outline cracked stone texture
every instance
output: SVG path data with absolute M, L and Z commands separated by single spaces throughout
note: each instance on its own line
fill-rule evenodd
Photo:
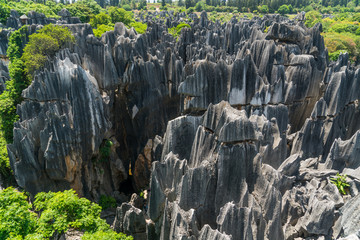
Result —
M 33 195 L 40 191 L 58 191 L 72 187 L 81 195 L 96 200 L 103 194 L 109 195 L 115 191 L 140 191 L 146 188 L 151 188 L 147 213 L 128 204 L 118 208 L 115 226 L 121 226 L 122 230 L 144 239 L 313 239 L 352 238 L 358 234 L 357 202 L 360 185 L 358 152 L 360 121 L 358 100 L 360 92 L 359 70 L 350 64 L 348 54 L 342 54 L 337 62 L 329 63 L 321 32 L 321 23 L 308 30 L 302 21 L 293 21 L 277 15 L 240 19 L 233 18 L 226 24 L 210 21 L 205 13 L 189 15 L 191 28 L 183 29 L 177 40 L 166 31 L 183 21 L 186 14 L 163 11 L 159 13 L 142 13 L 137 17 L 148 24 L 147 32 L 142 35 L 118 22 L 112 31 L 104 33 L 101 38 L 94 37 L 91 25 L 78 23 L 63 9 L 59 23 L 71 29 L 77 43 L 62 50 L 37 73 L 31 85 L 23 93 L 24 100 L 17 110 L 20 117 L 14 128 L 14 142 L 7 147 L 17 183 Z M 348 175 L 349 195 L 344 197 L 330 181 L 338 172 Z M 40 26 L 53 21 L 39 14 L 31 13 L 34 25 L 29 26 L 29 33 L 35 32 Z M 16 28 L 19 24 L 17 13 L 12 11 L 8 23 Z M 0 34 L 0 52 L 6 52 L 8 38 Z M 112 142 L 105 157 L 103 153 L 108 140 Z M 1 65 L 0 80 L 5 76 L 6 69 Z

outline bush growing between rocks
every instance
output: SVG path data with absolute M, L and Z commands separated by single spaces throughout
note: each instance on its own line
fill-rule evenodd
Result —
M 117 233 L 112 231 L 110 232 L 98 231 L 99 232 L 91 233 L 85 233 L 82 238 L 82 240 L 133 240 L 133 237 L 129 236 L 124 235 L 126 234 L 121 233 Z
M 179 38 L 177 37 L 179 37 L 181 33 L 181 29 L 184 28 L 190 28 L 192 27 L 188 24 L 183 22 L 179 24 L 176 27 L 170 28 L 169 27 L 168 32 L 172 35 L 177 39 Z
M 345 190 L 350 186 L 347 182 L 346 180 L 347 176 L 345 175 L 341 175 L 338 173 L 337 173 L 335 178 L 330 178 L 331 183 L 333 183 L 337 187 L 339 191 L 342 195 L 346 195 L 346 191 Z
M 44 27 L 37 32 L 27 37 L 27 26 L 24 26 L 12 34 L 9 39 L 9 45 L 7 53 L 8 56 L 11 61 L 9 68 L 10 81 L 7 81 L 6 85 L 6 89 L 0 96 L 0 131 L 2 132 L 0 135 L 1 140 L 0 141 L 1 154 L 0 159 L 0 172 L 4 177 L 8 177 L 11 175 L 11 171 L 8 162 L 6 143 L 11 143 L 13 138 L 13 125 L 18 119 L 16 112 L 16 106 L 21 103 L 22 99 L 21 95 L 22 91 L 30 85 L 34 72 L 43 66 L 48 59 L 54 55 L 60 49 L 75 41 L 74 37 L 68 29 L 60 26 L 49 24 Z
M 125 10 L 126 9 L 115 7 L 109 7 L 108 9 L 108 13 L 103 12 L 93 17 L 90 21 L 91 26 L 95 29 L 93 30 L 95 37 L 101 37 L 103 33 L 104 33 L 108 31 L 114 30 L 114 27 L 115 23 L 120 22 L 125 23 L 126 27 L 130 28 L 133 27 L 136 31 L 137 33 L 142 34 L 146 32 L 147 26 L 146 24 L 140 22 L 136 22 L 134 18 L 133 17 L 133 13 Z
M 110 208 L 114 208 L 118 205 L 116 205 L 116 201 L 115 198 L 114 198 L 110 196 L 102 195 L 100 197 L 99 204 L 102 208 L 104 210 Z
M 76 194 L 74 190 L 69 190 L 62 192 L 58 192 L 38 193 L 35 197 L 34 204 L 29 203 L 28 197 L 24 194 L 11 187 L 0 191 L 0 239 L 23 239 L 27 240 L 44 239 L 52 238 L 56 234 L 60 234 L 64 233 L 70 229 L 86 232 L 81 239 L 90 240 L 94 239 L 103 240 L 113 239 L 122 240 L 132 240 L 133 238 L 129 237 L 122 233 L 117 233 L 111 230 L 106 221 L 100 218 L 101 207 L 97 204 L 90 201 L 84 198 L 79 198 Z M 38 212 L 38 217 L 35 212 Z
M 24 51 L 22 57 L 25 67 L 25 71 L 31 80 L 34 72 L 42 67 L 49 58 L 54 56 L 56 52 L 62 48 L 67 47 L 70 43 L 74 43 L 75 39 L 69 29 L 64 27 L 63 27 L 50 24 L 45 26 L 36 33 L 29 36 L 29 43 L 25 46 Z

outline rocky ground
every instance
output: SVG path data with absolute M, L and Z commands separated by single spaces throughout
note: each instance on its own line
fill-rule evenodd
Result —
M 319 24 L 308 30 L 301 21 L 287 19 L 278 15 L 249 19 L 234 19 L 225 24 L 210 22 L 204 11 L 199 19 L 195 14 L 189 14 L 191 29 L 183 29 L 178 40 L 168 33 L 166 29 L 186 20 L 184 12 L 174 16 L 171 12 L 147 13 L 138 17 L 149 25 L 147 32 L 141 35 L 119 23 L 99 39 L 94 36 L 90 25 L 78 23 L 64 11 L 63 24 L 69 27 L 76 37 L 76 44 L 69 49 L 62 50 L 36 76 L 30 87 L 23 92 L 24 100 L 17 110 L 20 117 L 14 128 L 14 143 L 8 146 L 11 163 L 18 185 L 33 194 L 42 191 L 56 191 L 74 187 L 80 195 L 97 200 L 101 194 L 112 195 L 120 202 L 126 201 L 124 195 L 150 188 L 148 206 L 144 208 L 135 201 L 124 203 L 116 210 L 115 229 L 133 235 L 135 239 L 219 239 L 330 239 L 335 238 L 360 239 L 360 219 L 360 175 L 357 171 L 360 165 L 360 114 L 359 110 L 360 80 L 359 70 L 351 65 L 346 54 L 341 55 L 337 62 L 330 64 Z M 344 197 L 330 180 L 337 173 L 346 174 L 350 185 Z M 110 140 L 112 144 L 109 158 L 104 161 L 99 150 Z M 8 79 L 6 66 L 0 63 L 0 85 Z M 0 46 L 6 46 L 5 36 L 0 35 Z

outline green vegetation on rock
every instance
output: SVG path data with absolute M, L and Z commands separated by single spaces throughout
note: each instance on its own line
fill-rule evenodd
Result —
M 133 238 L 121 233 L 114 232 L 106 222 L 100 218 L 101 207 L 97 204 L 90 201 L 84 198 L 79 198 L 74 190 L 67 190 L 63 192 L 58 192 L 38 193 L 35 197 L 34 204 L 30 203 L 28 197 L 24 194 L 11 187 L 0 191 L 0 239 L 47 239 L 51 238 L 56 234 L 60 234 L 64 233 L 70 229 L 74 229 L 85 233 L 82 239 L 88 240 L 95 239 L 103 239 L 132 240 Z
M 170 28 L 169 27 L 168 32 L 172 35 L 177 39 L 180 35 L 182 29 L 185 28 L 190 28 L 192 27 L 188 24 L 183 22 L 181 23 L 180 23 L 175 27 Z
M 337 187 L 339 191 L 342 195 L 346 195 L 346 188 L 350 187 L 346 180 L 347 176 L 345 175 L 341 175 L 338 173 L 337 173 L 335 178 L 330 178 L 331 183 L 333 183 Z
M 76 42 L 71 32 L 67 28 L 50 24 L 45 26 L 36 33 L 29 36 L 29 43 L 25 46 L 23 56 L 22 54 L 22 59 L 25 65 L 25 71 L 30 79 L 34 78 L 33 77 L 33 73 L 44 65 L 47 60 L 55 55 L 56 52 L 62 48 L 68 46 L 70 44 Z
M 69 30 L 66 28 L 49 24 L 44 27 L 36 33 L 29 36 L 27 36 L 27 26 L 24 26 L 18 30 L 12 33 L 9 39 L 8 56 L 11 61 L 9 68 L 10 81 L 7 81 L 6 86 L 6 90 L 0 96 L 0 154 L 0 171 L 3 177 L 7 177 L 10 176 L 11 171 L 9 167 L 9 160 L 7 156 L 6 144 L 12 142 L 13 136 L 13 125 L 18 119 L 16 112 L 16 106 L 21 103 L 22 99 L 21 94 L 23 90 L 29 86 L 32 80 L 32 76 L 35 71 L 42 67 L 47 60 L 51 57 L 61 48 L 69 44 L 74 42 L 74 38 Z
M 136 31 L 137 33 L 142 34 L 146 32 L 147 26 L 146 24 L 139 22 L 135 21 L 134 16 L 133 18 L 133 13 L 122 8 L 114 7 L 109 7 L 106 12 L 102 12 L 92 17 L 90 21 L 91 26 L 94 28 L 94 35 L 98 37 L 102 37 L 101 36 L 104 32 L 113 30 L 114 28 L 114 24 L 118 22 L 122 22 L 125 26 L 129 28 L 133 27 Z
M 36 214 L 31 211 L 32 207 L 28 202 L 27 197 L 24 193 L 19 192 L 10 186 L 9 188 L 0 191 L 0 239 L 22 239 L 29 234 L 34 233 L 36 227 L 37 221 Z
M 82 240 L 133 240 L 133 237 L 131 236 L 126 236 L 126 235 L 122 233 L 118 233 L 111 231 L 103 232 L 105 231 L 98 231 L 94 233 L 85 233 L 82 238 Z
M 102 208 L 104 210 L 110 208 L 115 208 L 116 206 L 116 202 L 115 198 L 111 197 L 112 196 L 101 195 L 100 197 L 99 204 Z

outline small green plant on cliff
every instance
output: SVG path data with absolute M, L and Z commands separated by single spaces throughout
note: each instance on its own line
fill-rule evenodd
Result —
M 16 105 L 22 102 L 21 94 L 22 90 L 26 88 L 29 83 L 27 80 L 24 70 L 24 64 L 21 58 L 26 40 L 27 27 L 25 26 L 13 32 L 9 38 L 7 54 L 11 62 L 9 66 L 9 72 L 11 80 L 6 82 L 6 90 L 0 96 L 0 173 L 4 179 L 10 180 L 11 176 L 12 176 L 9 161 L 6 145 L 12 143 L 13 135 L 13 123 L 19 119 L 16 113 Z
M 7 52 L 7 54 L 11 62 L 9 68 L 10 81 L 6 81 L 6 89 L 0 96 L 0 131 L 2 132 L 0 135 L 1 140 L 0 141 L 0 173 L 5 177 L 9 176 L 11 172 L 9 167 L 6 147 L 6 143 L 12 143 L 13 135 L 13 124 L 18 120 L 18 116 L 16 113 L 16 106 L 22 102 L 21 92 L 27 88 L 32 81 L 33 73 L 44 65 L 48 58 L 53 56 L 60 48 L 67 46 L 75 41 L 74 37 L 68 29 L 60 26 L 49 24 L 44 27 L 36 33 L 33 34 L 28 37 L 28 26 L 24 26 L 18 30 L 13 32 L 9 38 L 9 46 Z
M 335 184 L 339 191 L 342 195 L 346 195 L 346 193 L 345 189 L 351 186 L 347 183 L 346 178 L 348 176 L 344 175 L 339 175 L 341 174 L 337 173 L 335 178 L 330 178 L 331 183 Z
M 100 156 L 100 162 L 104 162 L 108 160 L 109 160 L 111 151 L 111 147 L 113 144 L 114 143 L 110 140 L 106 140 L 102 145 L 99 150 Z
M 192 27 L 188 24 L 183 22 L 179 24 L 176 27 L 168 28 L 168 32 L 172 35 L 173 35 L 177 40 L 181 33 L 181 30 L 184 28 L 190 28 Z
M 25 67 L 25 71 L 30 79 L 34 78 L 33 77 L 33 73 L 40 68 L 44 66 L 45 62 L 50 58 L 54 56 L 57 51 L 64 47 L 68 47 L 70 44 L 75 42 L 75 39 L 71 32 L 68 28 L 49 24 L 44 27 L 36 33 L 29 36 L 29 43 L 25 46 L 24 51 L 22 57 Z
M 58 192 L 38 193 L 35 197 L 34 205 L 30 203 L 28 197 L 24 194 L 11 187 L 8 188 L 0 191 L 0 239 L 24 239 L 28 240 L 53 239 L 54 235 L 63 233 L 71 229 L 73 229 L 85 232 L 83 239 L 88 240 L 96 239 L 105 240 L 109 239 L 132 240 L 132 237 L 127 237 L 126 235 L 112 231 L 106 221 L 100 218 L 101 207 L 97 204 L 90 201 L 84 198 L 79 198 L 73 189 L 62 192 Z
M 114 198 L 110 196 L 105 195 L 101 195 L 100 197 L 99 204 L 102 208 L 104 210 L 110 208 L 114 208 L 118 205 L 116 205 L 116 201 L 115 198 Z

